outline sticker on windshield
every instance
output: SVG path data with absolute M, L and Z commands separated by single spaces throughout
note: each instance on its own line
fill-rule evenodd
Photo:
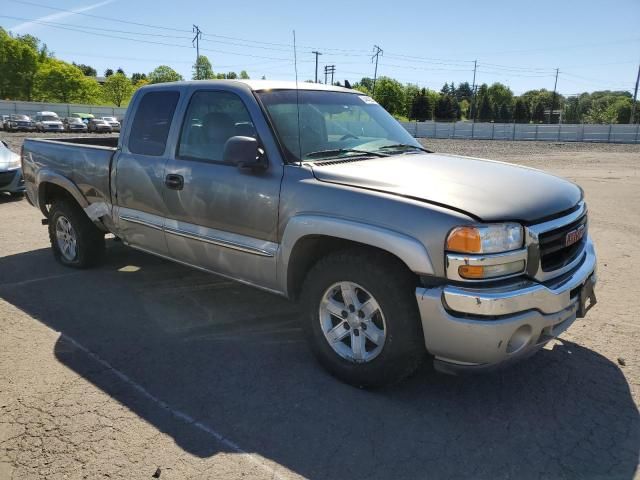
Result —
M 368 96 L 362 95 L 360 97 L 364 103 L 371 104 L 377 104 L 377 102 L 372 98 Z

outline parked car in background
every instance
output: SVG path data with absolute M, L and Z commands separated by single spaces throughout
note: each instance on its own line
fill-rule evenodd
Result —
M 72 112 L 71 117 L 79 118 L 84 123 L 88 125 L 89 121 L 96 117 L 92 114 L 88 113 L 73 113 Z
M 0 118 L 0 128 L 4 129 L 2 130 L 7 130 L 7 123 L 10 117 L 10 115 L 2 115 Z
M 107 122 L 99 118 L 95 118 L 90 120 L 87 126 L 89 132 L 98 133 L 111 133 L 113 130 L 111 126 Z
M 63 119 L 64 130 L 68 132 L 76 131 L 83 132 L 87 132 L 88 128 L 86 124 L 80 118 L 74 117 L 67 117 Z
M 109 124 L 114 132 L 120 132 L 121 125 L 119 121 L 114 117 L 111 117 L 108 116 L 104 117 L 100 117 Z
M 0 193 L 7 192 L 16 197 L 23 196 L 25 189 L 25 185 L 22 173 L 20 157 L 19 155 L 9 149 L 8 145 L 4 141 L 0 141 Z
M 37 112 L 35 118 L 35 127 L 36 131 L 42 132 L 49 131 L 55 131 L 62 132 L 64 128 L 63 127 L 63 123 L 55 112 L 47 111 L 43 111 L 41 112 Z
M 5 130 L 10 131 L 33 131 L 36 129 L 35 124 L 30 117 L 26 115 L 18 114 L 12 114 L 6 123 Z

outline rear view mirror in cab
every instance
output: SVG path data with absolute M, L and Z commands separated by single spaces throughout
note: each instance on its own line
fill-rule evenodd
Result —
M 223 162 L 234 164 L 240 169 L 244 170 L 259 171 L 264 171 L 267 167 L 267 163 L 265 155 L 255 138 L 244 136 L 233 136 L 227 140 L 224 146 L 223 157 Z

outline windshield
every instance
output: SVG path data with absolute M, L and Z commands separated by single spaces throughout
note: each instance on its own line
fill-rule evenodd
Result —
M 45 115 L 41 117 L 42 121 L 59 121 L 59 118 L 53 116 L 47 115 Z
M 103 120 L 110 122 L 114 122 L 117 120 L 113 117 L 103 117 Z
M 76 123 L 78 124 L 83 123 L 81 119 L 74 117 L 70 117 L 72 118 L 68 118 L 68 123 Z
M 25 115 L 12 115 L 11 118 L 12 120 L 27 121 L 29 120 L 29 117 Z
M 348 93 L 325 91 L 299 91 L 299 108 L 300 124 L 298 127 L 297 95 L 295 90 L 277 90 L 258 93 L 272 120 L 278 135 L 285 148 L 289 161 L 309 161 L 370 153 L 379 156 L 386 156 L 401 151 L 422 149 L 419 143 L 389 114 L 376 102 L 367 96 Z

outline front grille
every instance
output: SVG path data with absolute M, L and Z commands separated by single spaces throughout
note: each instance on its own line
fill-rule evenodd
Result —
M 10 184 L 13 180 L 16 174 L 16 171 L 11 171 L 7 172 L 0 172 L 0 187 L 4 187 Z
M 587 213 L 573 222 L 553 230 L 539 234 L 539 242 L 541 265 L 541 269 L 545 272 L 553 271 L 561 268 L 572 262 L 582 251 L 586 241 L 587 235 Z M 565 245 L 567 234 L 584 224 L 585 231 L 581 239 L 572 245 L 567 246 Z

